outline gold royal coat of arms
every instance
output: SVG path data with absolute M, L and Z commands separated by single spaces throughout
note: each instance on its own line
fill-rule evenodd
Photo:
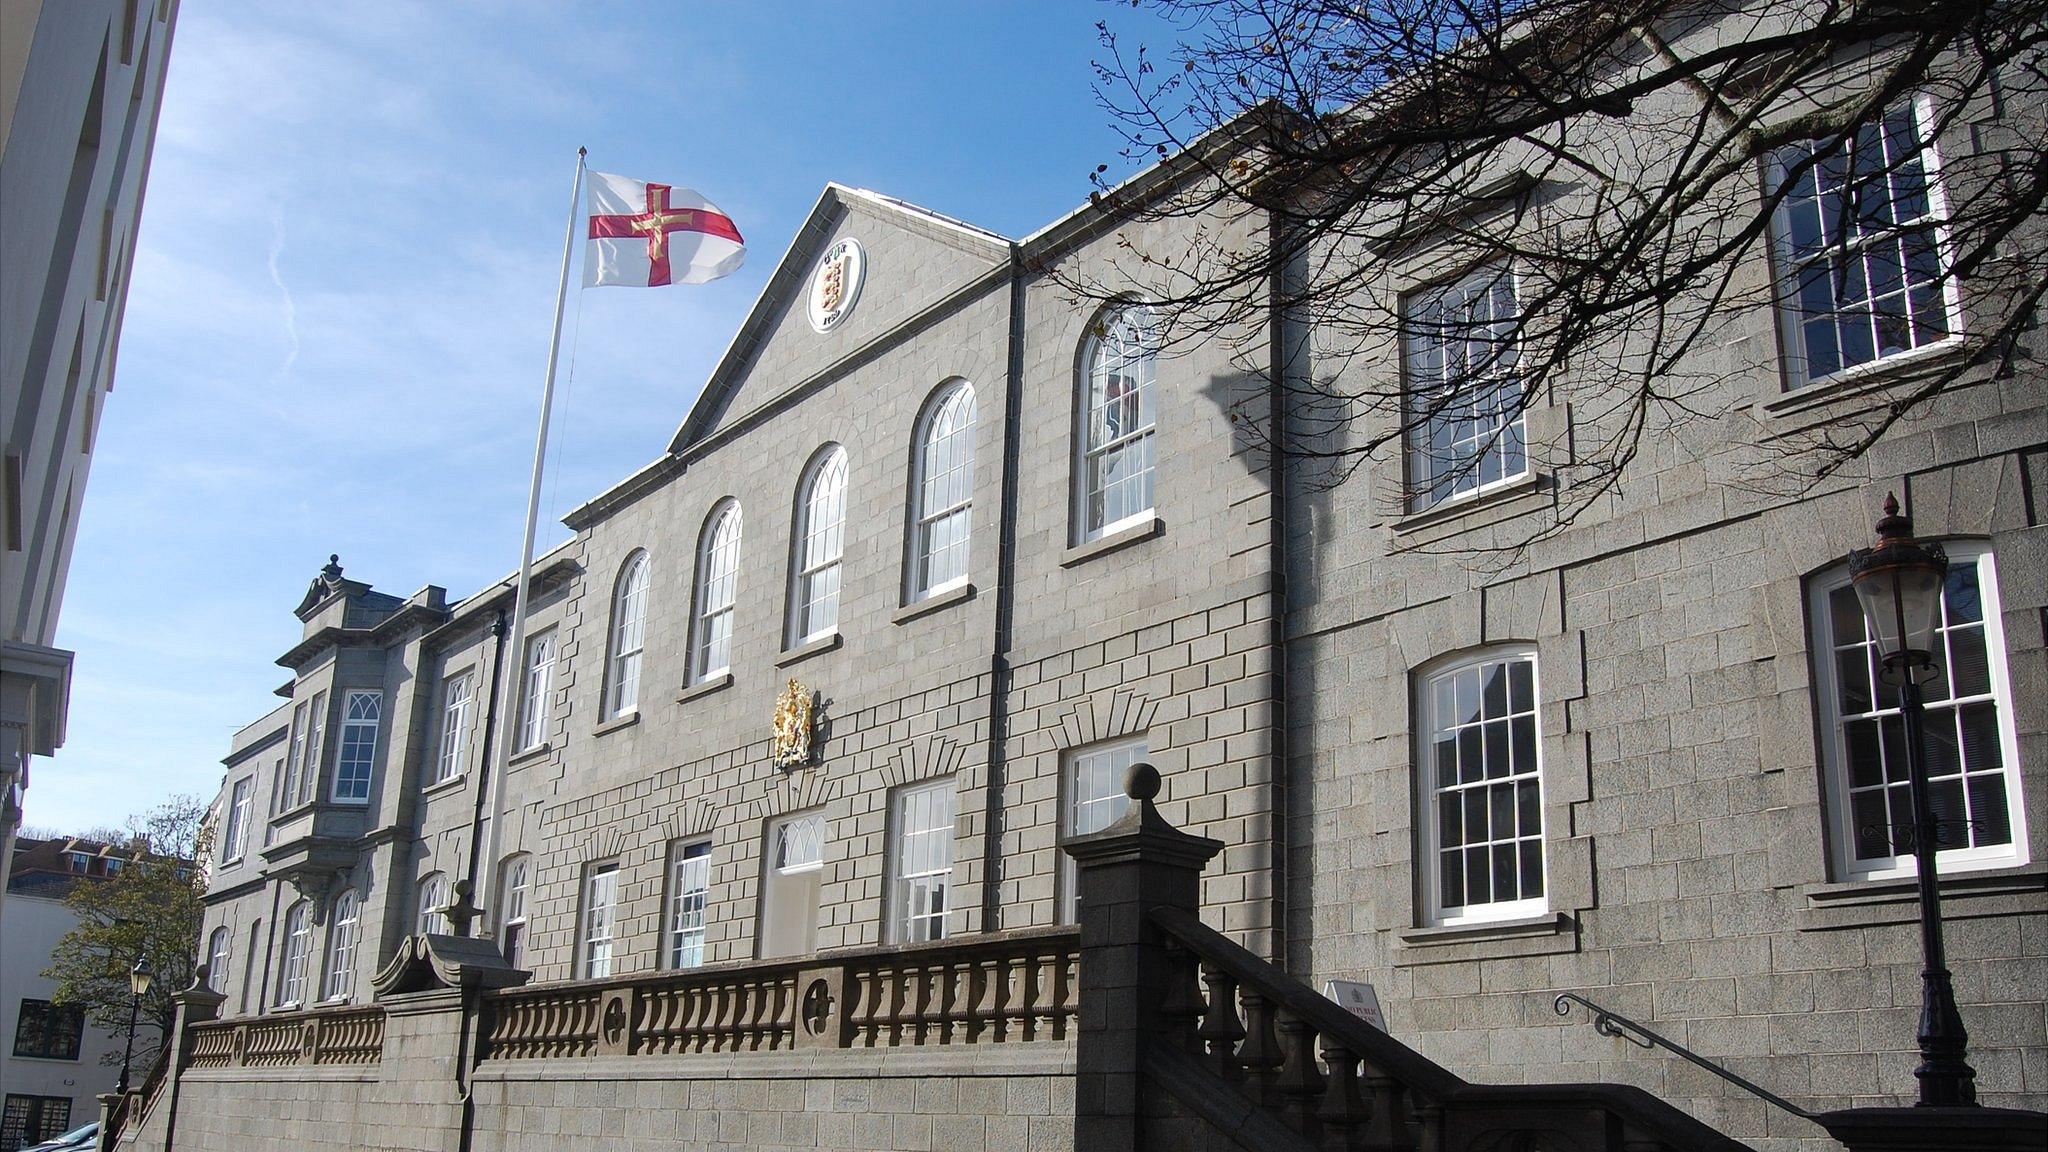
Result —
M 814 724 L 815 692 L 792 677 L 778 698 L 774 709 L 771 742 L 771 760 L 778 767 L 791 768 L 807 764 L 811 757 Z

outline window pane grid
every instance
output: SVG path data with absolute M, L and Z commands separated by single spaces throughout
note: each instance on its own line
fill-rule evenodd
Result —
M 1526 474 L 1528 469 L 1522 384 L 1515 370 L 1517 307 L 1513 277 L 1503 269 L 1485 271 L 1434 292 L 1410 308 L 1410 333 L 1406 342 L 1409 395 L 1411 505 L 1418 509 Z
M 794 630 L 797 643 L 828 633 L 836 627 L 841 560 L 843 553 L 847 460 L 843 450 L 833 449 L 812 472 L 803 505 Z
M 915 565 L 915 592 L 920 596 L 965 580 L 971 524 L 971 500 L 973 480 L 973 433 L 976 414 L 973 389 L 963 382 L 947 393 L 927 423 L 924 441 L 920 447 Z
M 445 874 L 434 873 L 422 879 L 417 889 L 416 934 L 446 934 L 449 925 L 442 911 L 449 903 L 449 886 Z
M 1970 560 L 1952 564 L 1944 590 L 1942 620 L 1938 632 L 1943 660 L 1940 674 L 1925 687 L 1924 724 L 1928 779 L 1939 851 L 1996 848 L 2014 843 L 1998 698 L 1992 684 L 1978 563 Z M 1878 660 L 1852 586 L 1842 586 L 1828 593 L 1837 736 L 1843 761 L 1853 859 L 1882 866 L 1912 855 L 1913 812 L 1907 768 L 1906 736 L 1898 691 L 1878 678 Z
M 703 964 L 709 888 L 710 842 L 701 841 L 680 846 L 672 862 L 669 966 L 676 969 L 695 967 Z
M 303 775 L 306 747 L 308 712 L 308 705 L 300 704 L 294 710 L 284 786 L 276 801 L 281 810 L 295 806 L 295 798 L 300 791 Z
M 525 750 L 540 745 L 546 734 L 547 702 L 550 689 L 554 656 L 554 633 L 550 631 L 529 641 L 522 698 L 518 747 Z
M 303 1003 L 311 932 L 309 904 L 302 901 L 291 908 L 286 921 L 286 944 L 281 971 L 278 1000 L 280 1006 Z
M 725 670 L 729 666 L 734 604 L 736 600 L 738 556 L 741 537 L 741 517 L 739 508 L 733 504 L 720 513 L 700 555 L 698 642 L 695 655 L 696 679 L 701 680 Z
M 526 906 L 531 872 L 531 859 L 522 855 L 507 866 L 504 888 L 503 947 L 507 961 L 515 967 L 523 967 L 523 943 L 527 918 Z
M 339 802 L 363 802 L 368 800 L 377 732 L 381 717 L 381 693 L 354 691 L 346 694 L 344 716 L 334 789 L 334 799 Z
M 451 779 L 460 773 L 465 763 L 466 749 L 476 681 L 473 673 L 466 672 L 447 681 L 444 688 L 443 720 L 439 752 L 431 783 L 438 784 Z
M 322 997 L 327 1000 L 344 999 L 352 994 L 359 924 L 359 896 L 351 888 L 337 898 L 331 916 L 326 982 Z
M 246 849 L 248 825 L 252 800 L 253 777 L 246 777 L 234 783 L 222 853 L 222 861 L 233 861 L 241 858 Z
M 605 710 L 606 716 L 616 716 L 636 709 L 640 666 L 644 646 L 645 610 L 649 579 L 649 566 L 645 554 L 637 554 L 622 575 L 614 598 L 610 676 Z M 552 657 L 552 640 L 550 636 L 548 656 Z
M 1084 835 L 1102 830 L 1126 814 L 1130 802 L 1123 785 L 1129 769 L 1145 757 L 1148 748 L 1142 740 L 1078 753 L 1070 763 L 1067 796 L 1062 816 L 1063 836 Z M 1078 918 L 1077 874 L 1071 859 L 1060 852 L 1061 921 L 1075 923 Z
M 300 789 L 296 797 L 298 804 L 311 803 L 316 797 L 324 746 L 327 694 L 321 691 L 315 695 L 311 704 L 310 730 L 306 748 L 306 761 Z
M 898 793 L 896 818 L 897 838 L 892 870 L 895 875 L 892 896 L 895 913 L 892 933 L 899 942 L 917 942 L 944 939 L 947 934 L 948 895 L 952 872 L 955 805 L 954 784 L 950 779 L 928 786 L 904 790 Z
M 1089 536 L 1098 535 L 1111 525 L 1140 516 L 1155 507 L 1156 338 L 1149 312 L 1129 307 L 1111 317 L 1091 350 L 1083 461 L 1085 523 Z
M 1951 306 L 1944 270 L 1942 205 L 1934 177 L 1936 155 L 1918 101 L 1907 101 L 1850 138 L 1830 144 L 1818 143 L 1788 149 L 1779 161 L 1789 175 L 1782 208 L 1791 284 L 1788 292 L 1805 355 L 1804 378 L 1808 381 L 1944 340 L 1952 334 Z
M 605 978 L 611 975 L 613 955 L 613 934 L 617 873 L 617 865 L 607 865 L 597 869 L 590 877 L 586 901 L 584 963 L 584 977 L 591 979 Z
M 1512 657 L 1467 665 L 1435 676 L 1429 683 L 1430 744 L 1425 771 L 1431 796 L 1435 891 L 1440 914 L 1453 919 L 1469 909 L 1541 900 L 1545 893 L 1540 776 L 1532 657 Z

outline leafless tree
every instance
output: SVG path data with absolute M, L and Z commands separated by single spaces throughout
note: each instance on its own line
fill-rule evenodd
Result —
M 1783 357 L 1799 375 L 1865 398 L 1812 431 L 1798 449 L 1755 457 L 1775 478 L 1809 485 L 1864 455 L 1888 429 L 1945 393 L 2014 371 L 2030 357 L 2026 339 L 2048 280 L 2042 204 L 2048 172 L 2047 0 L 1967 3 L 1895 0 L 1140 0 L 1180 30 L 1167 54 L 1122 43 L 1105 22 L 1096 94 L 1127 139 L 1126 164 L 1164 160 L 1157 172 L 1120 185 L 1109 164 L 1096 171 L 1096 204 L 1117 223 L 1126 250 L 1113 277 L 1052 270 L 1085 296 L 1149 298 L 1167 344 L 1196 332 L 1263 333 L 1276 306 L 1313 336 L 1315 370 L 1287 378 L 1282 421 L 1247 413 L 1245 432 L 1310 464 L 1322 483 L 1344 482 L 1370 461 L 1400 459 L 1387 503 L 1406 510 L 1478 485 L 1503 454 L 1524 451 L 1558 484 L 1557 512 L 1531 535 L 1557 530 L 1622 486 L 1645 442 L 1732 417 L 1747 399 L 1720 383 L 1739 368 L 1770 372 L 1781 349 L 1757 349 L 1739 366 L 1724 351 L 1728 318 L 1757 307 L 1780 307 Z M 1546 442 L 1522 410 L 1570 406 L 1570 432 Z

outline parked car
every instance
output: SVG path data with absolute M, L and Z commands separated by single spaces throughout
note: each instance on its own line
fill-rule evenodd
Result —
M 100 1125 L 97 1120 L 84 1126 L 42 1142 L 23 1148 L 19 1152 L 85 1152 L 96 1147 Z

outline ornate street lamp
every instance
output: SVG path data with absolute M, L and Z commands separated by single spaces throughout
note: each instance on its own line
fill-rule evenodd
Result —
M 1967 1033 L 1956 1006 L 1950 974 L 1946 967 L 1937 873 L 1937 828 L 1927 779 L 1922 684 L 1940 673 L 1935 654 L 1948 561 L 1940 546 L 1913 540 L 1911 519 L 1900 514 L 1896 498 L 1888 494 L 1875 548 L 1853 551 L 1848 558 L 1852 581 L 1881 663 L 1880 680 L 1898 688 L 1905 734 L 1923 950 L 1922 1011 L 1917 1037 L 1922 1059 L 1917 1071 L 1920 1106 L 1975 1106 L 1974 1071 L 1966 1061 Z
M 141 999 L 149 993 L 153 980 L 153 969 L 147 957 L 141 956 L 129 972 L 132 996 L 131 1015 L 127 1032 L 127 1039 L 120 1073 L 115 1094 L 124 1097 L 128 1091 L 134 1037 L 138 1022 Z

